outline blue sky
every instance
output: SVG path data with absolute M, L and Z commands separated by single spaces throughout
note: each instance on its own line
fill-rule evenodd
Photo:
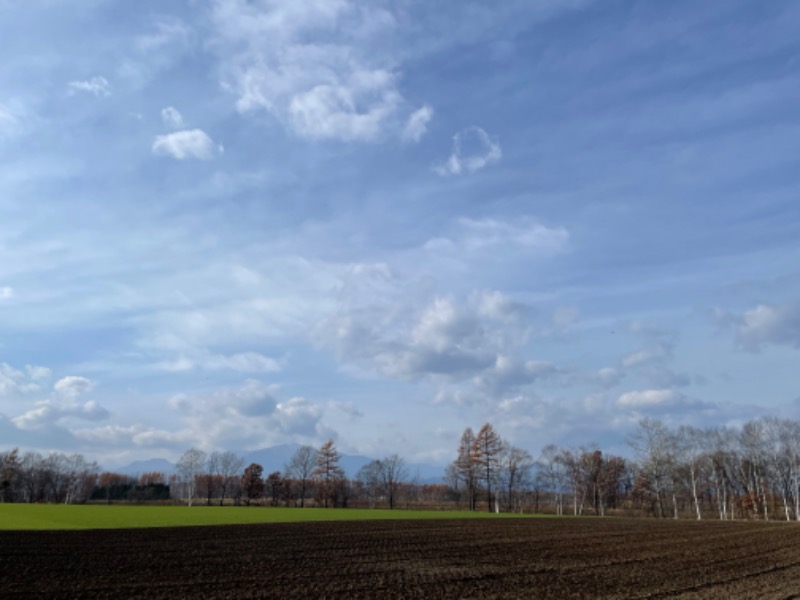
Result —
M 763 414 L 800 418 L 800 228 L 798 148 L 800 137 L 800 6 L 792 1 L 740 2 L 537 0 L 504 3 L 329 0 L 236 0 L 161 2 L 0 0 L 0 421 L 0 446 L 85 453 L 108 467 L 155 456 L 174 458 L 190 447 L 243 450 L 289 442 L 319 444 L 332 436 L 343 451 L 379 456 L 395 451 L 413 461 L 449 462 L 463 428 L 491 421 L 506 439 L 535 453 L 546 444 L 589 444 L 625 453 L 625 437 L 644 416 L 700 426 L 734 425 Z

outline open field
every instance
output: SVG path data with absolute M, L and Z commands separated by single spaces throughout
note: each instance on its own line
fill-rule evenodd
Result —
M 271 597 L 292 598 L 391 598 L 785 598 L 800 597 L 800 526 L 783 523 L 666 522 L 651 520 L 596 519 L 486 519 L 334 522 L 88 531 L 0 531 L 0 597 L 72 598 L 77 597 L 173 598 L 192 597 L 239 598 Z
M 503 518 L 532 518 L 531 515 L 495 514 L 484 512 L 384 510 L 378 509 L 347 509 L 248 507 L 117 505 L 5 504 L 0 503 L 0 530 L 39 530 L 139 528 L 276 523 L 331 521 L 460 519 Z

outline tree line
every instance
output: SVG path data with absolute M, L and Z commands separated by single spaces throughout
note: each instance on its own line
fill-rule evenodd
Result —
M 738 428 L 671 427 L 656 419 L 643 419 L 628 438 L 631 458 L 606 453 L 593 444 L 565 449 L 549 444 L 536 456 L 505 441 L 488 422 L 475 433 L 472 428 L 465 429 L 455 449 L 455 458 L 445 471 L 442 484 L 423 485 L 411 477 L 405 460 L 396 453 L 367 463 L 349 480 L 340 465 L 341 456 L 332 439 L 318 448 L 300 446 L 281 471 L 265 474 L 261 464 L 247 464 L 235 452 L 204 452 L 193 447 L 180 457 L 174 473 L 145 473 L 137 477 L 102 471 L 95 462 L 89 462 L 81 455 L 21 453 L 17 448 L 0 454 L 0 502 L 181 501 L 190 504 L 268 504 L 274 506 L 367 507 L 409 507 L 587 515 L 628 514 L 666 518 L 771 519 L 800 520 L 800 422 L 769 417 L 749 421 Z

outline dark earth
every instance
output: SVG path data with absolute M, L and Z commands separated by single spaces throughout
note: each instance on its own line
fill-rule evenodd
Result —
M 582 518 L 578 519 L 499 519 L 495 520 L 343 522 L 117 530 L 32 532 L 0 531 L 0 598 L 393 598 L 800 598 L 800 523 L 734 523 Z

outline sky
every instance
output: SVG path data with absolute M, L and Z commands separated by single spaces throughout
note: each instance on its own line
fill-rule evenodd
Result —
M 0 0 L 0 448 L 81 453 L 109 467 L 152 457 L 176 458 L 189 448 L 242 451 L 286 443 L 318 445 L 331 437 L 343 452 L 445 464 L 453 460 L 462 430 L 491 422 L 502 438 L 537 455 L 544 445 L 594 445 L 624 455 L 626 439 L 643 417 L 702 427 L 733 426 L 763 415 L 800 419 L 800 36 L 800 4 L 790 1 L 476 0 L 174 0 Z

